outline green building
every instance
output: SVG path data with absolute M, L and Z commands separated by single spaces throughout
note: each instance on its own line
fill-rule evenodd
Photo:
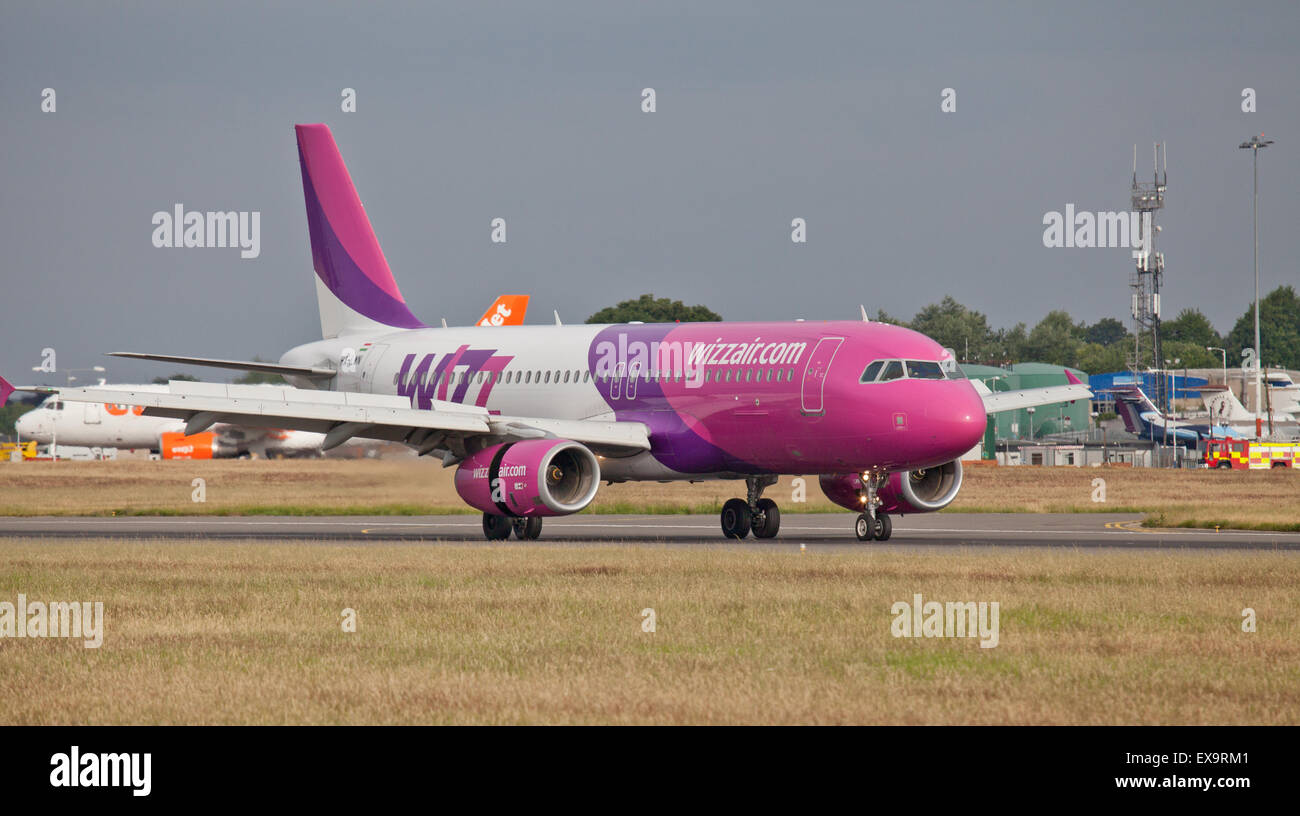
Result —
M 1072 403 L 1068 402 L 1037 406 L 1031 415 L 1028 409 L 1005 411 L 990 415 L 984 441 L 984 458 L 993 459 L 999 441 L 1039 439 L 1051 434 L 1084 431 L 1090 429 L 1090 401 L 1077 400 Z M 1040 363 L 1019 363 L 1006 368 L 971 364 L 959 366 L 966 378 L 980 380 L 992 391 L 1008 391 L 1068 384 L 1065 374 L 1066 367 Z M 1089 375 L 1077 369 L 1068 369 L 1085 384 Z

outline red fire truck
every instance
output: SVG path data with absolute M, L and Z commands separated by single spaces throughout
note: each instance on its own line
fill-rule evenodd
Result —
M 1216 439 L 1210 441 L 1207 445 L 1204 461 L 1209 468 L 1251 469 L 1290 468 L 1300 468 L 1300 442 L 1275 443 L 1233 439 Z

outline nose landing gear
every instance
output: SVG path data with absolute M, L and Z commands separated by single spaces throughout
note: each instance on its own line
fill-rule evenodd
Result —
M 855 524 L 855 532 L 859 541 L 869 541 L 873 540 L 884 541 L 888 540 L 892 534 L 892 522 L 887 513 L 877 511 L 874 519 L 866 513 L 859 514 Z
M 722 531 L 726 537 L 733 539 L 744 539 L 751 531 L 756 538 L 771 538 L 776 536 L 780 526 L 780 510 L 773 500 L 761 497 L 763 490 L 777 482 L 778 477 L 774 476 L 747 477 L 747 499 L 733 498 L 724 503 L 720 517 Z
M 855 524 L 855 533 L 859 541 L 869 541 L 873 540 L 884 541 L 888 540 L 892 534 L 892 521 L 888 515 L 879 509 L 881 501 L 876 493 L 886 477 L 885 473 L 874 471 L 866 471 L 860 475 L 863 486 L 863 494 L 862 499 L 866 509 L 857 518 Z

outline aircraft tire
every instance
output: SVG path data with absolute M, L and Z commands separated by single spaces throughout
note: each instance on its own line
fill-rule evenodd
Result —
M 512 523 L 513 530 L 517 539 L 524 540 L 535 540 L 539 538 L 542 528 L 543 519 L 539 516 L 514 519 Z
M 744 500 L 737 498 L 729 499 L 724 505 L 720 515 L 722 531 L 726 537 L 737 540 L 745 538 L 751 531 L 753 516 L 748 504 Z
M 877 541 L 888 541 L 892 534 L 892 521 L 888 514 L 877 512 L 876 517 L 876 525 L 874 531 L 874 536 Z
M 754 517 L 751 524 L 753 534 L 757 538 L 767 539 L 775 537 L 779 531 L 781 519 L 780 511 L 775 501 L 768 498 L 763 498 L 758 501 L 760 515 Z
M 869 541 L 873 540 L 875 531 L 871 518 L 867 514 L 863 513 L 857 517 L 855 524 L 855 533 L 859 541 Z
M 508 538 L 512 530 L 512 519 L 505 516 L 484 513 L 482 521 L 484 534 L 488 540 L 504 540 Z

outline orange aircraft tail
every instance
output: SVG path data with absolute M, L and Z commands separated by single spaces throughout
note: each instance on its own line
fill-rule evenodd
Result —
M 475 325 L 490 326 L 523 325 L 530 295 L 501 295 L 488 309 Z

